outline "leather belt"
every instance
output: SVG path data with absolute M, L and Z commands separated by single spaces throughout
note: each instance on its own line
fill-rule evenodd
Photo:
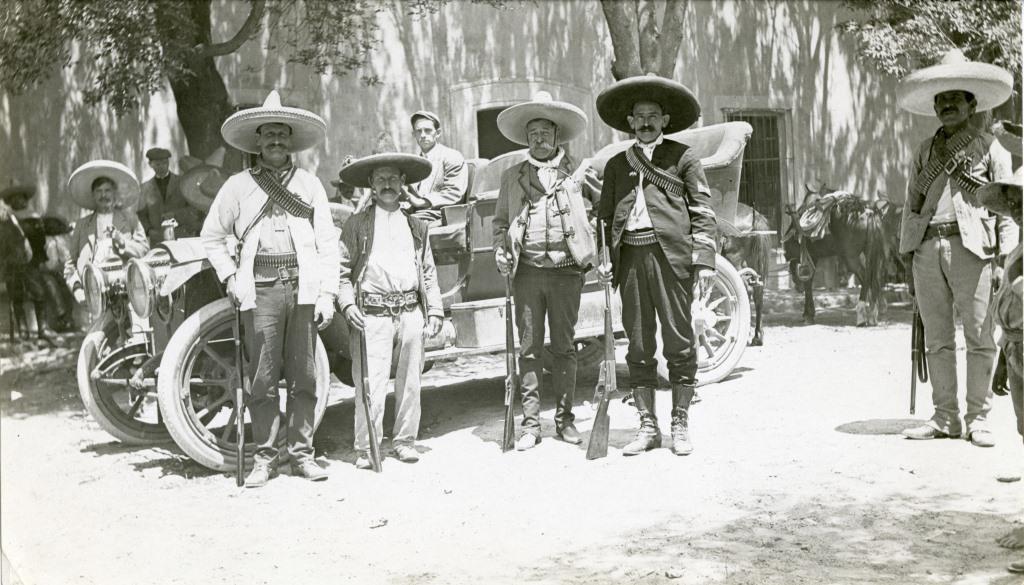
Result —
M 938 237 L 949 237 L 960 234 L 960 229 L 957 221 L 931 225 L 928 225 L 926 229 L 922 240 L 927 240 Z
M 402 312 L 416 310 L 419 305 L 419 291 L 409 291 L 396 293 L 384 293 L 362 292 L 362 311 L 367 314 L 374 315 L 382 315 L 399 316 Z
M 276 278 L 264 280 L 256 280 L 255 285 L 258 287 L 267 287 L 275 285 L 279 282 L 284 283 L 288 283 L 297 282 L 299 278 L 299 269 L 296 267 L 292 268 L 286 267 L 278 267 L 276 270 L 277 274 Z M 262 275 L 256 275 L 257 279 Z
M 643 246 L 657 244 L 658 242 L 656 235 L 653 229 L 650 228 L 633 231 L 623 231 L 622 243 L 632 246 Z

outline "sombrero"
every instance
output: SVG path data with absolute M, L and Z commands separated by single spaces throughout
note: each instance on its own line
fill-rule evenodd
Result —
M 386 166 L 395 167 L 404 175 L 406 184 L 416 183 L 425 179 L 431 174 L 432 168 L 431 162 L 425 158 L 410 154 L 392 152 L 371 155 L 354 160 L 342 168 L 339 172 L 339 177 L 342 182 L 353 187 L 370 188 L 370 175 L 375 168 Z
M 993 124 L 993 133 L 1001 145 L 1014 156 L 1021 157 L 1024 150 L 1024 144 L 1022 144 L 1022 134 L 1024 134 L 1024 129 L 1021 125 L 1013 123 L 1009 121 L 1003 120 Z
M 257 130 L 262 124 L 277 123 L 288 125 L 292 131 L 292 152 L 297 152 L 313 147 L 325 139 L 326 131 L 326 123 L 320 116 L 303 109 L 282 106 L 278 92 L 273 89 L 262 106 L 243 110 L 232 115 L 222 125 L 221 132 L 224 139 L 229 145 L 248 153 L 259 153 L 257 143 Z
M 644 76 L 627 78 L 617 82 L 600 93 L 596 102 L 598 114 L 607 125 L 617 130 L 632 134 L 633 130 L 628 123 L 627 116 L 632 115 L 633 105 L 639 101 L 647 101 L 657 103 L 661 106 L 663 113 L 670 116 L 669 124 L 662 130 L 667 133 L 688 129 L 700 116 L 700 105 L 693 93 L 685 86 L 677 82 L 651 74 Z
M 931 116 L 935 116 L 934 99 L 938 93 L 956 90 L 971 92 L 977 100 L 977 112 L 990 110 L 1006 101 L 1011 94 L 1013 81 L 1012 75 L 1007 71 L 997 66 L 985 63 L 969 61 L 959 49 L 952 49 L 946 53 L 939 64 L 921 69 L 909 74 L 900 81 L 897 90 L 897 100 L 900 107 L 915 114 Z
M 976 195 L 980 204 L 997 214 L 1013 217 L 1016 221 L 1020 221 L 1022 194 L 1022 183 L 1024 183 L 1024 167 L 1020 167 L 1010 178 L 992 182 L 978 189 Z
M 213 165 L 203 163 L 191 168 L 182 175 L 179 183 L 182 195 L 191 205 L 203 211 L 208 211 L 221 187 L 225 182 L 227 177 L 221 168 Z
M 581 109 L 569 103 L 553 100 L 551 94 L 545 91 L 537 92 L 531 101 L 513 105 L 498 114 L 497 123 L 500 132 L 511 141 L 523 145 L 528 145 L 526 127 L 529 122 L 536 119 L 547 119 L 558 126 L 557 139 L 559 144 L 567 143 L 579 136 L 585 131 L 588 118 Z
M 11 198 L 19 194 L 25 196 L 26 199 L 30 199 L 34 197 L 36 193 L 36 187 L 33 185 L 16 185 L 3 189 L 0 193 L 0 200 L 7 201 Z
M 69 191 L 74 202 L 85 209 L 95 209 L 95 203 L 92 193 L 92 184 L 98 177 L 108 177 L 116 183 L 119 196 L 120 208 L 133 208 L 138 200 L 140 191 L 139 183 L 133 172 L 123 164 L 114 161 L 104 160 L 95 160 L 82 165 L 73 172 L 68 182 Z

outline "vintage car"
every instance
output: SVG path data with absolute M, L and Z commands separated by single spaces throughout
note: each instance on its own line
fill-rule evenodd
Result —
M 96 320 L 83 345 L 78 368 L 80 392 L 90 412 L 102 426 L 121 441 L 139 444 L 171 439 L 196 462 L 216 470 L 231 470 L 235 463 L 234 389 L 239 383 L 233 350 L 236 336 L 232 310 L 196 238 L 163 242 L 142 258 L 125 264 L 95 266 L 88 269 L 87 300 Z M 491 240 L 491 225 L 502 171 L 525 159 L 525 151 L 515 151 L 490 160 L 473 160 L 473 183 L 465 202 L 444 208 L 443 224 L 430 233 L 446 315 L 441 333 L 427 340 L 426 363 L 504 349 L 504 278 L 496 271 Z M 735 367 L 745 348 L 750 329 L 750 305 L 743 280 L 728 260 L 718 257 L 716 278 L 707 293 L 694 301 L 694 323 L 700 346 L 698 381 L 704 385 L 724 379 Z M 677 133 L 670 137 L 688 144 L 703 161 L 719 218 L 728 221 L 735 215 L 743 151 L 752 128 L 744 122 L 733 122 Z M 318 420 L 327 406 L 331 372 L 344 384 L 352 385 L 348 327 L 339 316 L 321 333 L 316 356 L 318 387 Z M 586 278 L 576 332 L 579 364 L 585 368 L 600 360 L 603 344 L 603 293 L 592 271 Z M 586 178 L 592 200 L 596 199 L 605 162 L 629 145 L 628 141 L 610 145 L 582 163 L 578 176 Z M 128 306 L 141 318 L 148 326 L 133 326 Z M 620 311 L 616 306 L 614 330 L 621 336 Z

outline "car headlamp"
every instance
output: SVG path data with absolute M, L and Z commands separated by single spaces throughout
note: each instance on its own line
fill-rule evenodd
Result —
M 150 318 L 156 306 L 159 285 L 166 274 L 170 263 L 169 253 L 163 248 L 152 249 L 144 258 L 129 260 L 127 267 L 126 287 L 129 302 L 134 312 L 141 317 Z

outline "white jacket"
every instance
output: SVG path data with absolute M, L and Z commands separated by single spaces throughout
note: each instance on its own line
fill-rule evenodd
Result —
M 255 308 L 255 285 L 253 269 L 263 218 L 259 219 L 245 238 L 238 263 L 234 257 L 237 240 L 261 210 L 268 197 L 246 170 L 230 177 L 221 188 L 210 208 L 200 234 L 210 262 L 222 282 L 232 275 L 236 277 L 236 289 L 242 311 Z M 338 231 L 333 223 L 324 187 L 317 177 L 302 169 L 297 169 L 286 188 L 312 205 L 314 211 L 312 226 L 308 220 L 289 215 L 287 220 L 299 265 L 298 304 L 314 304 L 319 297 L 336 298 L 339 284 L 339 240 Z

